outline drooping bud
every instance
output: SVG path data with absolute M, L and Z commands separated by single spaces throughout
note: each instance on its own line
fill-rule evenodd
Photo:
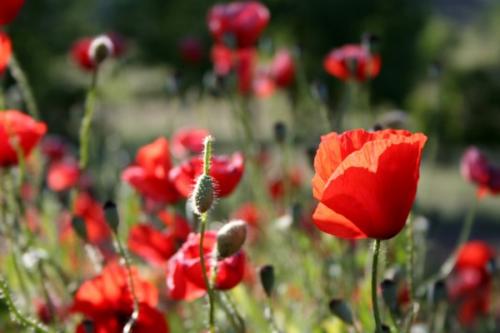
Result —
M 195 187 L 193 191 L 192 199 L 193 209 L 196 214 L 200 215 L 208 211 L 212 207 L 214 200 L 214 190 L 212 177 L 210 175 L 202 174 L 197 180 Z
M 385 303 L 389 309 L 392 313 L 396 313 L 398 309 L 398 304 L 397 287 L 395 282 L 391 279 L 384 279 L 381 284 L 381 287 L 383 299 Z
M 109 36 L 105 35 L 101 35 L 93 39 L 88 50 L 90 59 L 95 63 L 93 64 L 99 65 L 105 60 L 113 55 L 113 48 L 114 50 L 113 42 Z
M 109 201 L 106 201 L 103 207 L 105 215 L 105 218 L 106 222 L 113 232 L 117 232 L 119 224 L 119 217 L 117 207 L 115 203 L 111 201 L 107 200 Z
M 274 287 L 275 278 L 274 267 L 271 265 L 264 265 L 260 270 L 260 281 L 265 293 L 267 297 L 271 297 Z
M 82 218 L 74 216 L 76 217 L 73 217 L 71 223 L 72 223 L 72 227 L 75 232 L 79 238 L 85 242 L 87 241 L 87 233 L 85 221 Z
M 351 309 L 345 301 L 341 299 L 339 299 L 333 298 L 329 303 L 329 308 L 331 313 L 335 316 L 342 320 L 345 324 L 353 325 L 354 322 Z
M 235 220 L 237 221 L 232 221 L 224 225 L 217 233 L 217 259 L 219 260 L 230 257 L 239 251 L 243 245 L 246 239 L 247 233 L 247 225 L 244 221 L 240 220 Z

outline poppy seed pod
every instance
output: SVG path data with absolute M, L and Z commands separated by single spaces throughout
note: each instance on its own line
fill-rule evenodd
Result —
M 275 278 L 274 267 L 271 265 L 264 265 L 260 270 L 260 278 L 261 284 L 267 297 L 271 297 L 274 287 Z
M 196 214 L 200 215 L 208 211 L 212 207 L 215 195 L 212 177 L 203 173 L 198 179 L 195 186 L 192 197 L 193 203 L 193 208 Z
M 90 45 L 89 50 L 89 58 L 97 65 L 101 64 L 105 60 L 109 57 L 113 55 L 114 49 L 113 42 L 109 36 L 105 35 L 101 35 L 93 39 Z
M 219 260 L 230 257 L 239 251 L 242 247 L 246 239 L 247 233 L 247 226 L 245 222 L 241 220 L 235 220 L 237 221 L 232 221 L 223 226 L 217 233 L 217 259 Z
M 117 207 L 115 203 L 111 201 L 106 201 L 106 202 L 103 207 L 105 215 L 105 218 L 106 222 L 112 230 L 116 233 L 119 225 L 119 217 Z
M 353 325 L 354 322 L 351 309 L 345 301 L 341 299 L 332 299 L 329 303 L 329 308 L 331 313 L 335 316 L 342 320 L 345 324 Z

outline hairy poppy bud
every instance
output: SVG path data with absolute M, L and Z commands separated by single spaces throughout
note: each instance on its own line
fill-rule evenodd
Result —
M 351 309 L 345 301 L 341 299 L 332 299 L 329 303 L 329 308 L 331 313 L 335 316 L 342 320 L 345 324 L 353 325 L 354 322 Z
M 224 225 L 217 233 L 217 259 L 219 260 L 230 257 L 239 251 L 243 245 L 245 241 L 247 233 L 247 226 L 245 222 L 241 220 L 235 220 L 237 221 L 232 221 Z
M 106 222 L 112 230 L 112 231 L 116 233 L 119 225 L 119 217 L 117 207 L 115 203 L 111 201 L 107 200 L 109 201 L 106 201 L 103 207 L 105 215 Z
M 101 64 L 104 60 L 113 55 L 113 48 L 114 50 L 113 42 L 109 36 L 105 35 L 101 35 L 93 39 L 88 50 L 90 59 L 97 65 Z
M 274 286 L 275 277 L 274 268 L 272 265 L 264 265 L 260 270 L 260 281 L 265 293 L 267 297 L 271 297 Z
M 214 190 L 212 177 L 203 173 L 198 179 L 195 186 L 192 197 L 193 203 L 193 207 L 196 214 L 200 215 L 208 211 L 212 207 L 215 195 L 214 194 Z
M 86 242 L 87 240 L 87 234 L 86 225 L 83 219 L 79 217 L 73 217 L 71 223 L 72 223 L 72 227 L 75 232 L 80 239 Z

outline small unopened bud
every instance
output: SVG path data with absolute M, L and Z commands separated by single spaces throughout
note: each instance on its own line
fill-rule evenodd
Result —
M 342 320 L 345 324 L 353 325 L 354 322 L 351 309 L 345 301 L 341 299 L 332 299 L 329 303 L 329 308 L 331 313 L 335 316 Z
M 393 313 L 397 312 L 398 306 L 398 305 L 397 287 L 395 281 L 390 279 L 386 279 L 382 281 L 381 286 L 382 293 L 383 299 L 387 306 L 390 310 Z
M 429 301 L 433 304 L 435 305 L 447 299 L 447 292 L 445 282 L 444 280 L 439 280 L 430 286 L 429 291 Z
M 212 207 L 214 200 L 214 190 L 212 177 L 203 173 L 198 179 L 194 188 L 192 198 L 193 209 L 196 214 L 200 215 L 208 211 Z
M 367 32 L 362 35 L 361 40 L 362 44 L 370 53 L 374 54 L 379 52 L 380 44 L 380 38 L 378 35 L 368 32 Z
M 241 220 L 232 221 L 224 225 L 217 233 L 217 259 L 219 260 L 230 257 L 235 254 L 240 250 L 244 243 L 246 238 L 247 232 L 247 224 Z
M 280 144 L 284 143 L 286 139 L 287 135 L 287 129 L 286 124 L 280 121 L 274 124 L 274 137 L 276 142 Z
M 274 287 L 275 278 L 274 267 L 271 265 L 264 265 L 260 270 L 260 281 L 265 293 L 267 297 L 271 297 Z
M 93 39 L 90 45 L 89 50 L 89 56 L 96 65 L 100 64 L 109 57 L 112 56 L 114 47 L 111 38 L 106 35 L 102 35 Z
M 81 218 L 76 216 L 72 218 L 72 227 L 75 232 L 80 239 L 86 242 L 87 240 L 87 233 L 85 221 Z
M 117 232 L 119 224 L 119 217 L 117 207 L 115 203 L 111 201 L 106 201 L 103 208 L 104 208 L 105 218 L 106 222 L 113 232 Z

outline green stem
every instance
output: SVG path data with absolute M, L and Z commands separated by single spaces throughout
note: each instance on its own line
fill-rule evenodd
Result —
M 9 65 L 11 73 L 14 78 L 17 82 L 26 104 L 27 109 L 30 115 L 35 119 L 39 119 L 39 112 L 32 89 L 24 72 L 18 62 L 14 54 L 13 54 L 10 60 Z
M 415 263 L 415 259 L 414 236 L 414 226 L 413 219 L 411 216 L 407 227 L 408 235 L 408 239 L 407 250 L 409 259 L 407 264 L 408 278 L 408 287 L 411 303 L 414 299 L 415 289 L 414 291 L 415 283 L 415 275 L 414 271 Z
M 376 239 L 374 244 L 372 266 L 371 287 L 371 291 L 373 310 L 375 325 L 375 333 L 382 333 L 382 325 L 378 302 L 377 291 L 378 285 L 377 281 L 378 267 L 378 262 L 380 250 L 380 246 L 381 242 L 380 240 Z
M 93 117 L 95 110 L 95 103 L 96 93 L 98 74 L 98 69 L 95 69 L 92 75 L 91 84 L 87 92 L 85 103 L 85 107 L 84 114 L 81 125 L 80 130 L 80 158 L 79 165 L 82 170 L 86 168 L 88 162 L 90 134 L 91 125 Z
M 209 304 L 209 329 L 210 333 L 215 333 L 215 312 L 214 305 L 215 297 L 213 289 L 209 279 L 206 267 L 205 260 L 204 250 L 203 246 L 205 234 L 206 227 L 208 219 L 208 215 L 205 211 L 205 213 L 201 214 L 200 219 L 199 234 L 200 232 L 199 252 L 200 260 L 204 282 L 207 289 Z
M 5 302 L 13 318 L 23 326 L 28 327 L 32 329 L 36 332 L 43 333 L 50 333 L 51 331 L 49 328 L 33 319 L 28 317 L 21 312 L 17 307 L 13 300 L 11 295 L 10 290 L 4 277 L 0 275 L 0 292 L 1 296 Z
M 128 333 L 132 332 L 132 329 L 138 318 L 139 314 L 139 304 L 136 293 L 135 286 L 132 274 L 131 267 L 130 259 L 117 233 L 114 233 L 115 239 L 120 256 L 123 258 L 127 274 L 128 284 L 132 297 L 133 301 L 133 310 L 131 315 L 129 319 L 123 329 L 123 333 Z

